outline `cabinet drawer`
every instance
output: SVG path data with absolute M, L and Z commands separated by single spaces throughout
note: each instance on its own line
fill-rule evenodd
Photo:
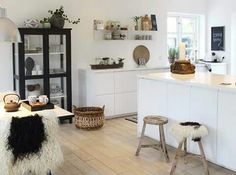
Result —
M 134 91 L 134 93 L 129 93 L 115 94 L 115 115 L 126 114 L 130 113 L 134 113 L 137 112 L 137 95 Z
M 137 90 L 137 77 L 139 73 L 138 71 L 129 71 L 127 72 L 117 72 L 114 74 L 115 84 L 115 93 L 130 92 L 136 92 Z
M 98 74 L 94 74 L 94 80 L 93 87 L 90 87 L 95 89 L 95 94 L 98 95 L 113 94 L 114 92 L 114 74 L 112 73 L 96 73 Z
M 101 107 L 104 105 L 105 105 L 105 109 L 104 114 L 105 114 L 105 118 L 109 118 L 114 115 L 114 95 L 104 95 L 100 96 L 96 96 L 95 104 L 94 105 Z

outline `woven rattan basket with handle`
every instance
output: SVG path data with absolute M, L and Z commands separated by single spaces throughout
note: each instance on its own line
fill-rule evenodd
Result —
M 101 128 L 104 124 L 104 112 L 105 106 L 101 107 L 103 108 L 97 107 L 79 107 L 73 106 L 74 110 L 75 118 L 75 126 L 80 129 L 96 129 Z

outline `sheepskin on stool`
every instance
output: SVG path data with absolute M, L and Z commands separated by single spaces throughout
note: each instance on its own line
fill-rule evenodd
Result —
M 186 122 L 184 123 L 174 124 L 171 129 L 171 131 L 173 135 L 179 143 L 183 141 L 184 139 L 189 138 L 190 138 L 195 141 L 199 141 L 200 139 L 208 134 L 208 131 L 206 127 L 196 122 Z
M 57 118 L 55 113 L 51 111 L 41 111 L 43 112 L 38 112 L 38 116 L 35 117 L 37 121 L 32 122 L 33 116 L 31 121 L 24 119 L 20 122 L 15 118 L 7 120 L 5 123 L 1 123 L 4 127 L 0 133 L 0 175 L 20 175 L 30 171 L 38 175 L 45 175 L 48 170 L 53 170 L 61 164 L 63 160 L 63 156 L 58 140 L 58 123 Z M 12 135 L 14 132 L 17 136 L 16 130 L 20 129 L 13 125 L 19 124 L 19 127 L 25 124 L 24 122 L 33 124 L 27 128 L 22 130 L 28 130 L 31 128 L 32 132 L 37 131 L 32 129 L 31 127 L 37 123 L 39 123 L 38 130 L 39 133 L 35 134 L 30 134 L 27 136 L 23 137 L 22 143 L 15 143 L 17 137 Z M 30 146 L 30 142 L 26 143 L 26 148 L 18 148 L 14 146 L 22 146 L 25 141 L 26 137 L 30 137 L 34 136 L 38 139 L 36 144 L 35 142 L 31 148 Z M 43 125 L 44 132 L 41 130 Z M 40 124 L 40 120 L 43 122 Z M 34 139 L 30 140 L 33 141 Z

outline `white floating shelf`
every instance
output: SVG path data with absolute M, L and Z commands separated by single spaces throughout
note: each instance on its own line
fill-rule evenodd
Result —
M 104 36 L 106 32 L 111 32 L 108 30 L 94 30 L 94 39 L 96 40 L 113 41 L 128 41 L 126 40 L 131 41 L 129 40 L 136 41 L 149 41 L 156 40 L 158 31 L 146 31 L 140 30 L 136 31 L 132 30 L 120 30 L 121 34 L 125 34 L 127 37 L 127 39 L 113 40 L 115 39 L 107 40 L 106 40 Z M 136 35 L 139 35 L 140 39 L 136 39 Z M 150 37 L 151 35 L 151 39 L 149 39 Z

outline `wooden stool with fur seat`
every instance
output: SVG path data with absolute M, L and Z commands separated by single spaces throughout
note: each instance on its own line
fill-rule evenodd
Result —
M 141 149 L 142 148 L 152 147 L 153 148 L 158 150 L 161 149 L 164 155 L 167 162 L 169 162 L 169 158 L 166 146 L 165 140 L 164 129 L 164 125 L 168 123 L 168 119 L 166 117 L 158 116 L 150 115 L 152 116 L 146 116 L 143 121 L 144 121 L 142 131 L 141 136 L 138 147 L 136 152 L 136 156 L 138 156 Z M 146 145 L 142 144 L 143 138 L 144 140 L 146 126 L 147 124 L 154 125 L 158 125 L 159 127 L 160 143 L 158 144 L 150 144 Z
M 173 175 L 176 169 L 178 161 L 180 157 L 185 157 L 186 156 L 191 155 L 191 154 L 187 153 L 187 138 L 191 138 L 192 140 L 193 141 L 198 143 L 199 148 L 200 152 L 200 158 L 201 158 L 203 163 L 205 174 L 205 175 L 209 175 L 208 165 L 207 162 L 204 151 L 201 139 L 208 134 L 208 131 L 206 127 L 196 122 L 184 122 L 186 123 L 174 124 L 172 127 L 172 133 L 179 143 L 174 160 L 173 159 L 172 168 L 170 174 L 171 175 Z M 181 153 L 183 145 L 184 145 L 184 152 L 183 156 L 181 156 Z M 197 156 L 199 157 L 198 155 L 193 155 L 193 153 L 192 156 Z

